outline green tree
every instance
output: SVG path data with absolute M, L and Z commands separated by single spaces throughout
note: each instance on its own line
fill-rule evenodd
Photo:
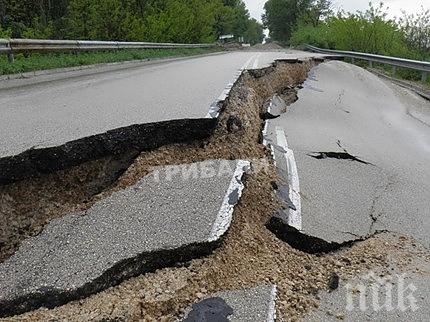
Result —
M 250 19 L 248 10 L 242 0 L 54 0 L 0 0 L 0 25 L 3 30 L 8 30 L 13 37 L 69 39 L 112 40 L 123 40 L 171 42 L 209 42 L 214 41 L 222 34 L 231 33 L 238 37 L 246 37 L 254 41 L 258 38 L 259 30 L 258 26 Z
M 247 29 L 245 33 L 244 39 L 246 43 L 250 43 L 251 45 L 260 44 L 263 42 L 265 36 L 264 34 L 264 30 L 263 25 L 256 20 L 254 19 L 249 19 Z
M 68 13 L 66 17 L 66 32 L 67 38 L 74 39 L 90 39 L 90 33 L 93 25 L 91 20 L 92 18 L 92 12 L 94 8 L 93 4 L 91 0 L 69 0 L 68 9 Z
M 395 21 L 388 19 L 385 7 L 381 4 L 377 6 L 370 4 L 369 8 L 364 12 L 348 13 L 339 12 L 338 14 L 320 22 L 316 27 L 311 24 L 300 24 L 291 37 L 291 45 L 298 45 L 308 43 L 334 49 L 355 51 L 394 56 L 401 56 L 405 57 L 413 53 L 406 46 L 404 35 Z
M 312 4 L 312 0 L 268 0 L 264 6 L 265 12 L 263 16 L 263 22 L 265 27 L 269 29 L 271 39 L 283 42 L 288 42 L 296 26 L 299 19 Z
M 427 57 L 430 52 L 430 9 L 426 9 L 422 6 L 421 12 L 413 14 L 408 14 L 405 12 L 403 12 L 403 16 L 399 20 L 399 24 L 401 29 L 405 35 L 406 40 L 409 46 L 416 49 L 421 52 Z

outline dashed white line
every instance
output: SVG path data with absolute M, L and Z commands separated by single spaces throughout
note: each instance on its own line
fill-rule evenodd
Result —
M 257 69 L 259 65 L 259 59 L 261 55 L 261 53 L 259 54 L 255 57 L 254 63 L 252 68 L 255 69 Z
M 245 63 L 236 73 L 233 80 L 227 85 L 215 102 L 211 104 L 208 114 L 207 113 L 206 118 L 217 118 L 219 115 L 219 103 L 225 100 L 228 96 L 232 88 L 241 75 L 244 70 L 247 69 L 252 60 L 256 56 L 253 56 L 249 59 L 245 62 Z

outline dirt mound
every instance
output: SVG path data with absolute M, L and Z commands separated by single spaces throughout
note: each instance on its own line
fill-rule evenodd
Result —
M 269 51 L 276 50 L 285 50 L 285 48 L 278 44 L 273 42 L 270 43 L 260 44 L 255 45 L 251 47 L 250 48 L 254 50 L 265 50 Z

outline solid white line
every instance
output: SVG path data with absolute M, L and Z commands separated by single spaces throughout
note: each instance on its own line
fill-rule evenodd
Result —
M 277 291 L 277 287 L 276 285 L 272 285 L 271 295 L 270 298 L 269 309 L 267 318 L 267 322 L 274 322 L 276 319 L 276 301 Z
M 284 130 L 280 127 L 276 127 L 276 131 L 277 145 L 281 147 L 285 150 L 284 156 L 286 160 L 288 177 L 289 187 L 289 196 L 291 201 L 297 210 L 289 209 L 289 213 L 288 224 L 293 227 L 299 230 L 302 230 L 301 207 L 300 186 L 298 172 L 293 151 L 289 149 L 286 137 Z
M 275 157 L 275 151 L 273 145 L 268 142 L 267 139 L 268 134 L 269 120 L 266 120 L 262 131 L 262 135 L 263 139 L 262 141 L 263 145 L 269 147 L 271 151 L 272 158 L 274 163 L 275 168 L 277 165 Z
M 228 229 L 232 221 L 232 217 L 235 205 L 229 203 L 231 193 L 237 189 L 238 191 L 238 198 L 241 197 L 244 186 L 243 182 L 241 180 L 244 174 L 250 167 L 250 162 L 242 160 L 238 160 L 235 171 L 231 180 L 227 191 L 222 202 L 221 206 L 216 219 L 212 227 L 210 235 L 208 241 L 211 242 L 218 240 Z

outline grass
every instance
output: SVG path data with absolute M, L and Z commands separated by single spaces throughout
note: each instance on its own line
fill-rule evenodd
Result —
M 430 90 L 430 74 L 427 78 L 427 80 L 424 84 L 421 80 L 422 72 L 406 68 L 397 67 L 395 78 L 397 78 L 401 80 L 405 80 L 417 83 L 418 85 L 422 85 L 427 86 Z M 392 76 L 392 66 L 384 64 L 373 62 L 373 68 L 378 69 L 384 72 L 387 76 Z M 366 61 L 362 60 L 355 60 L 355 64 L 363 68 L 368 68 L 370 64 Z M 352 59 L 345 59 L 346 62 L 352 63 Z
M 0 55 L 0 75 L 5 75 L 42 70 L 88 65 L 104 63 L 108 63 L 148 59 L 174 57 L 182 57 L 210 53 L 220 51 L 220 48 L 199 48 L 185 49 L 180 48 L 176 49 L 128 49 L 113 51 L 83 52 L 77 53 L 57 53 L 41 54 L 37 53 L 29 54 L 21 54 L 15 55 L 15 60 L 13 64 L 9 62 L 6 55 Z

